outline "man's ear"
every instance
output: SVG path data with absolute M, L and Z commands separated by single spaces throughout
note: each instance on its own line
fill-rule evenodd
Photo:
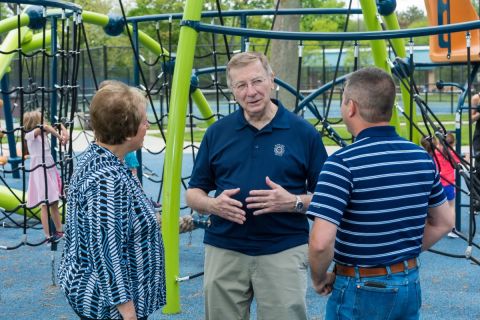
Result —
M 348 103 L 348 116 L 351 117 L 355 116 L 356 115 L 358 111 L 358 107 L 355 101 L 350 99 Z

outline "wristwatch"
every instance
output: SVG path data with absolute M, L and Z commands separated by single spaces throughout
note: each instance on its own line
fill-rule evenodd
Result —
M 294 207 L 294 211 L 298 213 L 303 213 L 304 205 L 303 201 L 302 201 L 300 196 L 296 195 L 296 202 Z

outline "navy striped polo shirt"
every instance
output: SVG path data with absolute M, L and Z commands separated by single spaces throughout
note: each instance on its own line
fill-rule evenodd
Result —
M 377 126 L 363 130 L 358 136 L 356 142 L 338 151 L 327 159 L 319 176 L 315 192 L 307 214 L 329 221 L 338 227 L 335 245 L 334 261 L 342 264 L 360 266 L 374 266 L 387 265 L 415 257 L 420 254 L 424 229 L 428 208 L 440 205 L 446 200 L 436 167 L 429 155 L 417 145 L 400 137 L 392 126 Z

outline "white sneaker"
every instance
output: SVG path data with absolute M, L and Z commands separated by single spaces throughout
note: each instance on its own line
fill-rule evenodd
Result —
M 452 231 L 450 232 L 446 235 L 450 238 L 459 238 L 459 236 Z

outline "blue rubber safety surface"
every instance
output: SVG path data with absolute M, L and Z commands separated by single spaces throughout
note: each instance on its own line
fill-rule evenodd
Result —
M 63 242 L 61 241 L 57 251 L 53 251 L 45 244 L 35 247 L 24 246 L 10 251 L 0 250 L 0 319 L 16 319 L 20 320 L 39 319 L 77 319 L 56 283 L 55 275 L 60 261 Z M 422 311 L 421 319 L 480 319 L 480 267 L 465 258 L 453 258 L 427 252 L 421 255 Z M 174 315 L 165 315 L 159 310 L 148 319 L 204 319 L 202 277 L 180 283 L 182 313 Z M 180 235 L 180 276 L 192 275 L 203 271 L 203 229 Z M 324 309 L 327 299 L 316 294 L 311 287 L 310 280 L 307 295 L 308 313 L 310 319 L 323 319 Z M 445 237 L 433 248 L 455 254 L 464 255 L 468 243 L 461 239 L 453 239 Z M 22 242 L 23 230 L 15 228 L 2 228 L 0 222 L 0 246 L 12 246 Z M 29 242 L 40 242 L 44 236 L 38 225 L 36 229 L 27 229 L 26 234 Z M 468 219 L 467 208 L 462 214 L 462 231 L 466 234 L 468 230 Z M 146 181 L 145 190 L 155 198 L 158 187 Z M 145 155 L 144 162 L 153 165 L 159 164 L 158 159 L 153 163 L 153 156 Z M 480 260 L 480 249 L 473 247 L 473 257 Z M 255 319 L 255 306 L 253 306 L 251 319 Z M 12 179 L 8 178 L 9 183 L 16 184 Z M 187 167 L 185 173 L 192 169 Z M 467 197 L 462 202 L 467 203 Z

